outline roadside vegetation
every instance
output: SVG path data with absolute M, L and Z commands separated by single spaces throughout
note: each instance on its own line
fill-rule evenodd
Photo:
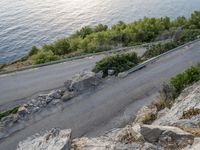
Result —
M 15 106 L 15 107 L 5 111 L 1 112 L 0 113 L 0 119 L 2 119 L 2 118 L 7 116 L 11 114 L 16 114 L 20 106 Z
M 126 71 L 133 67 L 139 63 L 146 60 L 164 53 L 188 42 L 197 38 L 197 35 L 200 35 L 200 30 L 185 30 L 181 33 L 180 33 L 178 37 L 173 41 L 172 41 L 165 43 L 161 43 L 154 45 L 150 46 L 143 55 L 144 56 L 139 57 L 135 54 L 133 53 L 123 53 L 111 56 L 108 56 L 97 62 L 93 70 L 95 72 L 103 71 L 104 77 L 107 76 L 108 70 L 114 70 L 116 75 L 121 72 Z M 166 86 L 168 85 L 163 85 Z
M 187 30 L 183 30 L 173 41 L 166 43 L 153 45 L 146 49 L 148 50 L 144 53 L 143 57 L 144 59 L 148 59 L 164 53 L 172 49 L 184 44 L 188 42 L 196 39 L 200 34 L 200 30 L 198 29 L 185 29 Z
M 181 93 L 184 89 L 191 85 L 200 80 L 200 63 L 196 64 L 198 65 L 192 66 L 190 67 L 183 72 L 178 74 L 175 76 L 171 78 L 169 83 L 165 83 L 160 91 L 160 95 L 159 96 L 153 103 L 153 105 L 157 107 L 158 110 L 161 110 L 167 107 L 167 108 L 171 108 L 172 104 L 173 106 L 174 101 Z M 187 112 L 186 113 L 184 117 L 188 115 L 191 111 Z
M 183 72 L 176 75 L 170 79 L 169 83 L 164 83 L 159 93 L 159 95 L 151 104 L 146 111 L 146 113 L 143 112 L 144 116 L 142 120 L 142 123 L 147 124 L 151 124 L 157 117 L 157 113 L 155 113 L 155 109 L 156 111 L 160 111 L 166 108 L 168 108 L 170 109 L 174 103 L 176 98 L 180 95 L 183 90 L 196 82 L 200 80 L 200 63 L 197 63 L 199 64 L 190 67 Z M 185 111 L 183 113 L 180 119 L 188 119 L 192 118 L 192 117 L 200 114 L 200 109 L 192 107 Z M 197 129 L 193 128 L 181 128 L 184 130 L 191 133 L 199 136 L 200 134 L 200 130 L 198 127 Z
M 117 75 L 119 73 L 129 69 L 133 67 L 139 63 L 140 61 L 140 59 L 135 52 L 128 52 L 130 53 L 125 53 L 109 56 L 108 56 L 97 62 L 93 70 L 95 72 L 103 71 L 103 75 L 104 77 L 108 75 L 108 70 L 114 70 L 114 74 Z
M 179 39 L 179 42 L 184 41 L 189 41 L 195 39 L 199 35 L 200 23 L 200 11 L 196 11 L 188 18 L 182 16 L 172 20 L 168 17 L 156 18 L 151 18 L 145 17 L 143 18 L 128 24 L 122 21 L 120 21 L 116 24 L 110 27 L 106 25 L 100 24 L 96 26 L 92 27 L 88 26 L 82 28 L 78 31 L 68 37 L 56 40 L 55 42 L 49 44 L 45 44 L 40 47 L 33 46 L 28 55 L 23 58 L 19 61 L 16 62 L 19 63 L 21 61 L 23 66 L 25 64 L 29 65 L 30 63 L 35 64 L 39 64 L 52 61 L 58 60 L 63 58 L 92 53 L 104 51 L 125 46 L 131 46 L 154 41 L 159 39 L 161 37 L 168 36 L 165 39 L 178 34 L 176 30 L 180 29 L 183 31 L 182 35 Z M 157 46 L 160 52 L 153 52 L 150 50 L 144 55 L 148 58 L 157 55 L 163 51 L 165 51 L 176 46 L 180 44 L 175 42 L 167 45 L 166 46 L 160 45 Z M 153 47 L 149 49 L 154 49 L 157 47 Z M 29 63 L 23 63 L 27 61 Z

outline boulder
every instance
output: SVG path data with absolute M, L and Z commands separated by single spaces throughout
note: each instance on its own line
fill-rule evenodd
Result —
M 28 113 L 29 113 L 27 108 L 24 106 L 20 106 L 22 107 L 19 107 L 17 114 L 21 117 L 26 117 Z
M 56 105 L 60 103 L 62 101 L 59 99 L 55 99 L 53 100 L 52 100 L 51 104 Z
M 53 98 L 56 99 L 60 99 L 62 97 L 62 93 L 61 90 L 55 90 L 51 91 L 48 95 L 48 96 Z
M 187 146 L 187 145 L 192 143 L 194 139 L 194 136 L 191 134 L 180 129 L 176 127 L 169 126 L 165 126 L 149 125 L 141 125 L 141 129 L 140 132 L 146 141 L 152 143 L 158 143 L 162 146 L 164 147 L 168 146 L 169 147 L 170 145 L 174 147 L 172 148 L 183 147 Z
M 66 90 L 69 90 L 72 83 L 72 80 L 68 80 L 64 82 L 64 86 Z
M 66 101 L 70 100 L 71 99 L 75 96 L 74 92 L 65 91 L 65 92 L 61 99 L 65 102 Z
M 116 129 L 109 133 L 104 136 L 110 137 L 110 139 L 112 139 L 114 141 L 120 142 L 126 144 L 130 144 L 136 142 L 143 142 L 144 140 L 143 136 L 140 133 L 138 129 L 139 126 L 137 126 L 138 124 L 133 125 L 135 126 L 131 126 L 129 125 L 125 127 L 120 129 Z
M 70 150 L 71 144 L 71 130 L 69 129 L 65 130 L 55 129 L 55 128 L 51 130 L 42 135 L 38 134 L 34 135 L 35 136 L 30 137 L 23 141 L 18 144 L 17 150 Z
M 73 91 L 79 93 L 83 91 L 87 90 L 96 86 L 100 83 L 101 79 L 102 78 L 100 78 L 94 73 L 90 71 L 85 71 L 81 73 L 76 75 L 76 76 L 73 77 L 72 82 L 69 88 L 70 91 Z
M 128 74 L 127 72 L 126 72 L 122 72 L 118 74 L 118 77 L 120 78 L 124 78 L 129 75 Z
M 126 126 L 125 128 L 121 128 L 115 129 L 109 132 L 102 136 L 94 138 L 89 138 L 85 137 L 74 139 L 72 142 L 72 150 L 133 150 L 137 149 L 146 150 L 160 150 L 156 146 L 151 143 L 145 142 L 142 135 L 137 131 L 139 131 L 138 129 L 139 125 L 137 124 L 133 125 L 135 126 Z
M 98 71 L 100 72 L 96 73 L 96 77 L 99 78 L 103 78 L 103 71 Z
M 109 76 L 110 76 L 114 75 L 115 71 L 113 70 L 108 70 L 107 72 Z
M 83 137 L 85 138 L 75 139 L 73 140 L 72 145 L 72 150 L 160 150 L 156 146 L 150 143 L 146 143 L 135 142 L 130 144 L 126 144 L 110 140 L 109 138 L 103 137 L 93 138 L 89 138 Z

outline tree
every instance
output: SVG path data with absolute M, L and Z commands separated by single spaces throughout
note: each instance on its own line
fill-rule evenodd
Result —
M 39 50 L 40 49 L 35 46 L 33 46 L 29 52 L 28 55 L 31 56 L 38 53 Z
M 78 30 L 76 34 L 80 36 L 81 38 L 85 38 L 86 36 L 91 34 L 92 32 L 93 34 L 93 29 L 91 27 L 87 26 L 86 26 L 82 28 L 81 28 L 79 32 Z
M 105 31 L 109 28 L 108 27 L 107 25 L 99 24 L 98 25 L 94 27 L 94 32 L 100 32 Z
M 189 28 L 193 28 L 200 29 L 200 11 L 194 11 L 194 14 L 193 12 L 189 21 Z

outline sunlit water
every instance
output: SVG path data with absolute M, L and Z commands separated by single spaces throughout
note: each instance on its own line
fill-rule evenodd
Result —
M 101 23 L 111 25 L 121 20 L 126 22 L 130 22 L 139 18 L 143 18 L 145 16 L 153 17 L 168 16 L 174 18 L 181 15 L 189 16 L 194 10 L 200 10 L 200 0 L 0 0 L 0 63 L 7 62 L 17 58 L 25 54 L 32 45 L 40 46 L 45 43 L 51 42 L 58 38 L 66 36 L 85 25 L 94 25 Z

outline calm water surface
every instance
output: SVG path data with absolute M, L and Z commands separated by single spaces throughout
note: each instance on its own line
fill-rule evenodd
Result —
M 94 25 L 101 23 L 111 25 L 121 20 L 128 22 L 141 18 L 145 16 L 152 17 L 169 16 L 173 18 L 182 15 L 188 16 L 195 10 L 200 10 L 200 0 L 0 0 L 0 63 L 7 62 L 17 58 L 25 54 L 32 45 L 40 46 L 45 43 L 51 42 L 58 38 L 66 36 L 85 25 Z

